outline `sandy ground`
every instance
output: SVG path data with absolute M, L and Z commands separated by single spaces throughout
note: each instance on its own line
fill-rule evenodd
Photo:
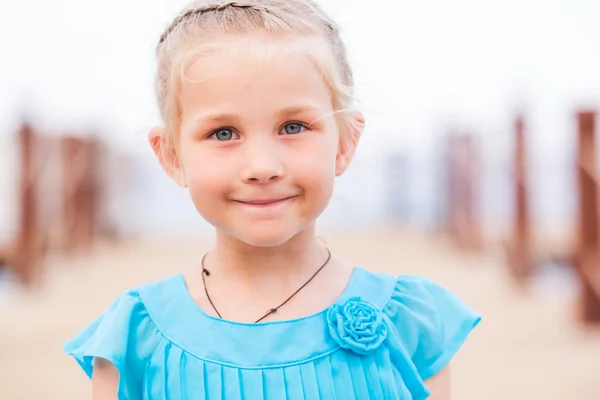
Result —
M 477 255 L 459 254 L 441 241 L 398 232 L 361 232 L 357 234 L 324 235 L 331 248 L 346 259 L 370 269 L 395 273 L 417 273 L 431 278 L 453 290 L 483 315 L 484 320 L 454 360 L 454 399 L 463 400 L 482 399 L 599 400 L 600 394 L 600 330 L 584 329 L 576 323 L 574 303 L 564 281 L 553 278 L 538 286 L 544 288 L 526 293 L 517 293 L 506 276 L 501 259 L 493 254 Z M 43 286 L 33 292 L 0 295 L 0 400 L 24 399 L 90 399 L 90 384 L 75 362 L 62 354 L 61 343 L 75 333 L 100 312 L 126 288 L 175 273 L 203 253 L 211 242 L 205 241 L 199 245 L 131 243 L 97 246 L 92 255 L 50 260 Z

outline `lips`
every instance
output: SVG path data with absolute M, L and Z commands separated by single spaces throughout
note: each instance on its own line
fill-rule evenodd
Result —
M 247 205 L 256 206 L 266 206 L 278 204 L 294 198 L 296 196 L 284 196 L 286 197 L 263 198 L 256 199 L 240 200 L 235 200 L 236 202 Z

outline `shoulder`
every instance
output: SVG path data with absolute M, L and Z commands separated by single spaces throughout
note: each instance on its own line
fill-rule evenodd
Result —
M 115 340 L 131 334 L 133 329 L 137 334 L 136 339 L 141 340 L 152 337 L 153 332 L 156 328 L 156 324 L 152 315 L 157 304 L 170 297 L 180 277 L 176 275 L 162 280 L 145 284 L 125 291 L 110 303 L 105 310 L 81 330 L 79 334 L 65 344 L 65 350 L 71 351 L 80 343 L 90 338 L 99 339 L 104 335 L 108 335 Z
M 389 326 L 388 333 L 388 342 L 393 351 L 399 352 L 408 359 L 422 380 L 428 379 L 440 372 L 451 360 L 461 347 L 471 332 L 481 320 L 480 316 L 454 293 L 427 277 L 412 275 L 403 275 L 397 276 L 367 272 L 367 279 L 372 282 L 368 290 L 375 304 L 381 311 Z
M 95 358 L 100 358 L 110 361 L 118 369 L 120 376 L 120 386 L 124 391 L 128 386 L 137 387 L 142 378 L 145 367 L 161 340 L 162 336 L 151 314 L 151 305 L 159 300 L 160 296 L 165 295 L 173 284 L 172 281 L 177 277 L 171 277 L 163 280 L 147 284 L 125 291 L 109 304 L 104 311 L 63 345 L 63 349 L 66 355 L 72 356 L 90 378 L 93 374 Z

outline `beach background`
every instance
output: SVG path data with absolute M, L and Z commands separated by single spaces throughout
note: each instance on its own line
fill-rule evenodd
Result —
M 483 316 L 483 321 L 454 361 L 454 399 L 599 400 L 600 329 L 581 323 L 578 313 L 581 284 L 574 272 L 549 255 L 560 254 L 573 242 L 577 213 L 576 147 L 578 110 L 600 110 L 600 3 L 590 0 L 466 0 L 410 2 L 394 0 L 323 0 L 322 4 L 340 24 L 355 71 L 359 104 L 368 121 L 353 167 L 338 181 L 331 205 L 319 221 L 319 231 L 333 250 L 359 266 L 395 274 L 414 273 L 427 276 L 452 289 Z M 30 123 L 39 135 L 50 139 L 64 136 L 100 138 L 108 154 L 101 167 L 103 175 L 102 221 L 109 221 L 116 236 L 95 240 L 89 251 L 65 253 L 51 250 L 42 266 L 39 283 L 24 289 L 9 272 L 0 272 L 0 399 L 90 399 L 90 384 L 75 362 L 62 354 L 61 344 L 107 307 L 113 298 L 129 287 L 170 275 L 198 260 L 212 242 L 212 228 L 196 214 L 187 193 L 171 183 L 154 160 L 146 141 L 147 131 L 159 121 L 153 95 L 154 49 L 158 36 L 185 2 L 164 0 L 96 1 L 82 0 L 28 1 L 4 0 L 0 2 L 0 36 L 3 44 L 0 82 L 0 248 L 14 238 L 19 228 L 19 143 L 16 133 L 24 120 Z M 444 227 L 448 215 L 446 145 L 450 133 L 470 136 L 477 144 L 478 177 L 474 208 L 483 243 L 475 252 L 458 249 Z M 511 234 L 514 210 L 514 120 L 519 113 L 525 117 L 531 223 L 537 252 L 538 272 L 524 291 L 510 277 L 502 242 Z M 60 202 L 60 187 L 50 180 L 37 195 L 39 203 L 50 209 Z

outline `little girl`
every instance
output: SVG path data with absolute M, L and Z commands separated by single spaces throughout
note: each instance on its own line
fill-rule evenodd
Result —
M 178 184 L 188 189 L 197 211 L 216 228 L 216 245 L 192 270 L 128 291 L 115 300 L 106 312 L 65 345 L 65 352 L 75 358 L 92 381 L 93 399 L 165 399 L 284 400 L 449 399 L 448 364 L 480 318 L 447 290 L 424 278 L 412 276 L 390 276 L 355 267 L 336 257 L 315 238 L 315 222 L 331 200 L 335 177 L 342 175 L 351 163 L 365 121 L 352 107 L 353 77 L 337 27 L 312 0 L 249 0 L 242 2 L 197 1 L 171 23 L 158 42 L 157 98 L 164 125 L 151 131 L 148 139 L 163 169 Z

